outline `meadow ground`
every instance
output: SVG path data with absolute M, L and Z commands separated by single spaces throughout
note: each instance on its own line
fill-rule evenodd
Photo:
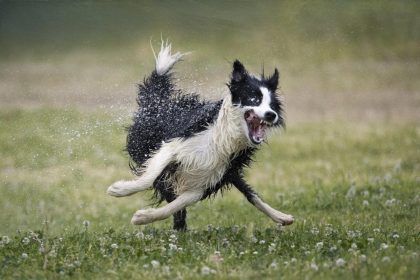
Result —
M 24 2 L 0 1 L 0 208 L 0 279 L 50 279 L 65 278 L 88 279 L 195 279 L 199 278 L 230 279 L 278 278 L 289 279 L 417 279 L 420 272 L 420 50 L 420 4 L 414 1 L 293 1 L 242 2 L 239 8 L 236 1 L 82 2 Z M 282 91 L 286 98 L 287 129 L 273 136 L 257 155 L 255 162 L 246 174 L 247 179 L 269 204 L 280 210 L 294 215 L 297 221 L 291 226 L 280 228 L 253 207 L 234 189 L 190 207 L 188 215 L 189 230 L 183 234 L 172 231 L 170 219 L 145 226 L 131 226 L 129 222 L 134 211 L 150 205 L 151 192 L 120 199 L 106 196 L 106 188 L 116 180 L 132 178 L 124 151 L 125 131 L 135 108 L 136 83 L 154 67 L 149 39 L 157 47 L 160 34 L 171 37 L 175 50 L 194 51 L 176 69 L 176 81 L 189 92 L 196 91 L 208 98 L 219 98 L 225 93 L 232 60 L 239 57 L 252 73 L 258 73 L 263 61 L 268 74 L 276 66 L 280 68 Z
M 247 174 L 247 178 L 270 204 L 296 217 L 296 222 L 289 227 L 281 228 L 255 209 L 234 189 L 213 200 L 202 202 L 190 208 L 188 220 L 190 230 L 185 233 L 172 232 L 170 219 L 143 227 L 130 226 L 129 221 L 135 210 L 149 205 L 151 192 L 120 199 L 105 196 L 106 187 L 115 180 L 130 177 L 126 157 L 122 149 L 124 142 L 124 126 L 130 120 L 108 112 L 83 113 L 74 110 L 32 109 L 28 110 L 7 110 L 2 112 L 0 128 L 2 186 L 0 199 L 1 243 L 1 278 L 37 278 L 65 276 L 80 278 L 146 278 L 155 279 L 181 277 L 188 279 L 206 275 L 217 278 L 251 278 L 259 276 L 290 278 L 369 278 L 389 276 L 396 278 L 414 278 L 419 273 L 420 231 L 419 153 L 420 129 L 414 124 L 395 124 L 305 123 L 297 124 L 276 136 L 258 155 L 252 169 Z

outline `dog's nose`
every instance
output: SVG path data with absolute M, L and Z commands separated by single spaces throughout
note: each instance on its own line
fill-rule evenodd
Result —
M 273 122 L 276 119 L 277 115 L 275 112 L 271 112 L 269 111 L 265 113 L 264 118 L 265 120 L 269 122 Z

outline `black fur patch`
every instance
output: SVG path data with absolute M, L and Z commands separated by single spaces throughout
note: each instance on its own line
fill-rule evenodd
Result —
M 140 166 L 156 151 L 161 147 L 162 143 L 177 137 L 186 138 L 191 136 L 206 129 L 208 125 L 214 122 L 221 107 L 222 101 L 212 102 L 200 100 L 198 96 L 194 94 L 183 95 L 181 91 L 175 89 L 172 82 L 171 74 L 159 75 L 154 70 L 151 75 L 139 87 L 139 91 L 137 100 L 139 104 L 139 109 L 133 119 L 133 124 L 128 129 L 127 144 L 126 149 L 131 158 L 135 162 L 130 164 L 134 172 Z

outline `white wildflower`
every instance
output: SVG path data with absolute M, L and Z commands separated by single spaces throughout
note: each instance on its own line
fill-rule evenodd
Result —
M 239 232 L 239 226 L 237 225 L 233 225 L 232 228 L 232 232 L 235 234 Z
M 258 255 L 258 251 L 254 251 L 253 254 L 254 255 Z
M 201 269 L 201 274 L 204 275 L 209 275 L 211 273 L 211 269 L 209 267 L 205 266 L 204 265 Z
M 177 238 L 175 234 L 171 234 L 173 235 L 170 235 L 169 240 L 169 242 L 171 242 L 175 243 L 177 240 Z
M 322 249 L 324 244 L 322 243 L 324 242 L 318 242 L 317 244 L 316 242 L 315 249 L 319 251 L 320 250 Z
M 331 224 L 327 224 L 324 230 L 325 237 L 326 236 L 330 236 L 334 231 L 334 229 L 333 229 Z
M 356 194 L 356 189 L 354 185 L 352 183 L 352 185 L 348 190 L 346 194 L 346 199 L 351 200 Z
M 264 240 L 260 240 L 259 243 L 259 244 L 263 245 L 261 244 L 265 244 L 266 241 Z
M 274 251 L 275 251 L 276 248 L 276 244 L 275 243 L 271 243 L 268 248 L 268 250 L 270 253 Z
M 347 234 L 349 238 L 353 239 L 356 235 L 356 233 L 354 231 L 350 230 L 346 232 L 348 233 Z
M 390 262 L 391 261 L 390 257 L 386 256 L 382 258 L 382 262 Z
M 136 238 L 141 240 L 145 238 L 143 237 L 145 237 L 143 232 L 141 231 L 140 231 L 136 233 L 135 236 Z
M 144 239 L 147 240 L 152 240 L 153 238 L 153 236 L 149 234 L 148 234 L 144 236 Z
M 369 201 L 365 200 L 363 200 L 362 205 L 366 207 L 369 206 Z
M 0 243 L 6 245 L 10 243 L 10 238 L 7 236 L 2 236 L 1 241 Z
M 177 245 L 170 243 L 169 244 L 169 250 L 173 251 L 177 251 L 178 247 L 177 249 Z
M 41 243 L 39 248 L 38 251 L 42 254 L 43 254 L 47 251 L 46 250 L 43 243 Z
M 340 258 L 338 259 L 337 259 L 335 263 L 337 267 L 343 267 L 345 264 L 346 263 L 344 259 Z
M 152 259 L 151 264 L 153 268 L 158 268 L 160 266 L 160 262 L 156 260 L 153 260 Z
M 26 237 L 25 236 L 22 240 L 22 242 L 24 245 L 28 245 L 30 243 L 30 239 Z
M 393 234 L 392 237 L 394 239 L 398 239 L 400 236 L 397 234 Z
M 318 271 L 319 270 L 318 266 L 314 263 L 311 263 L 310 268 L 311 266 L 311 269 L 315 270 L 313 271 Z
M 396 205 L 396 200 L 397 199 L 393 198 L 389 200 L 386 200 L 385 202 L 385 206 L 390 207 L 394 205 L 395 203 Z
M 48 257 L 49 256 L 53 258 L 55 258 L 57 256 L 57 252 L 53 249 L 48 253 Z
M 168 266 L 163 266 L 162 269 L 163 273 L 166 274 L 170 274 L 170 267 Z
M 359 260 L 362 262 L 366 262 L 367 260 L 367 259 L 366 255 L 363 254 L 359 256 Z
M 370 238 L 367 238 L 368 243 L 373 243 L 374 242 L 374 238 L 368 237 Z
M 389 245 L 385 243 L 381 243 L 380 248 L 382 250 L 386 250 L 389 246 Z
M 276 269 L 277 268 L 277 264 L 274 260 L 270 265 L 269 267 L 272 269 Z
M 114 249 L 118 249 L 119 246 L 117 244 L 113 243 L 112 245 L 111 243 L 111 248 Z
M 21 258 L 23 259 L 27 259 L 28 258 L 28 254 L 26 253 L 22 253 Z
M 90 221 L 86 220 L 83 221 L 83 226 L 86 228 L 88 228 L 90 224 Z
M 319 229 L 315 227 L 314 227 L 309 231 L 314 235 L 318 235 L 319 233 Z

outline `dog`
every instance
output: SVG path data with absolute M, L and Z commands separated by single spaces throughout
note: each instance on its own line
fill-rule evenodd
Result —
M 255 153 L 266 139 L 267 133 L 284 125 L 284 117 L 283 104 L 277 94 L 279 75 L 277 67 L 271 76 L 256 77 L 250 74 L 239 60 L 234 61 L 230 82 L 226 85 L 230 92 L 221 101 L 205 101 L 195 94 L 185 94 L 175 87 L 172 70 L 176 62 L 180 61 L 185 55 L 179 52 L 172 54 L 171 44 L 162 41 L 161 48 L 157 56 L 153 50 L 156 63 L 155 69 L 139 86 L 137 101 L 139 108 L 133 119 L 133 123 L 128 129 L 126 149 L 131 159 L 130 167 L 138 177 L 134 180 L 114 182 L 106 191 L 111 196 L 122 197 L 153 188 L 157 204 L 167 201 L 164 207 L 138 210 L 133 216 L 131 222 L 136 225 L 142 225 L 165 219 L 173 215 L 174 219 L 173 228 L 180 231 L 186 230 L 186 208 L 199 201 L 210 197 L 222 190 L 234 186 L 245 196 L 248 201 L 278 224 L 288 225 L 293 223 L 294 218 L 275 209 L 263 201 L 260 197 L 244 180 L 243 169 L 249 166 Z

